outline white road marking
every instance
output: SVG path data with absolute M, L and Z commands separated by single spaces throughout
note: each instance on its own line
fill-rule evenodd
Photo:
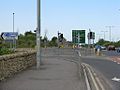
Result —
M 119 62 L 116 64 L 120 64 Z
M 78 53 L 80 57 L 82 56 L 80 52 L 80 51 L 77 50 Z
M 82 56 L 79 50 L 78 54 L 79 52 L 79 56 Z
M 120 82 L 120 78 L 115 77 L 111 79 L 114 81 L 119 82 Z

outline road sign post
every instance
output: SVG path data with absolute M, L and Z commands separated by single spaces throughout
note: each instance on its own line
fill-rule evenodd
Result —
M 13 51 L 16 48 L 16 40 L 18 39 L 18 32 L 3 32 L 1 33 L 1 38 L 4 39 L 5 41 L 9 41 L 10 42 L 10 49 L 11 47 L 13 48 Z M 13 46 L 13 47 L 12 46 Z
M 18 37 L 18 32 L 3 32 L 2 31 L 1 36 L 4 40 L 11 40 L 16 39 L 17 41 Z

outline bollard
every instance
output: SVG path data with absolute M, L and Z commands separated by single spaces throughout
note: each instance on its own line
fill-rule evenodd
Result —
M 101 55 L 100 48 L 98 48 L 97 51 L 97 56 L 100 56 Z
M 96 54 L 96 48 L 92 49 L 94 50 L 94 54 Z

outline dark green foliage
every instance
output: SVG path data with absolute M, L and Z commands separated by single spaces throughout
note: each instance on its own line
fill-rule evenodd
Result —
M 27 32 L 26 31 L 24 35 L 22 34 L 19 35 L 17 43 L 17 48 L 34 48 L 36 45 L 36 33 L 33 33 L 30 31 Z M 41 36 L 41 47 L 54 47 L 58 46 L 57 43 L 57 37 L 53 37 L 50 42 L 47 37 L 42 38 Z
M 6 47 L 8 47 L 8 43 L 5 43 L 1 38 L 0 40 L 0 55 L 9 54 L 13 53 L 13 50 L 11 50 L 8 48 Z
M 9 54 L 13 53 L 14 51 L 7 48 L 0 48 L 0 55 Z
M 95 44 L 99 45 L 104 46 L 108 47 L 107 46 L 115 44 L 109 41 L 105 41 L 104 39 L 101 39 Z
M 105 41 L 104 39 L 100 39 L 96 44 L 104 46 L 106 46 L 106 47 L 110 45 L 114 45 L 116 47 L 120 47 L 120 41 L 115 42 Z
M 53 37 L 51 41 L 49 42 L 49 46 L 52 47 L 57 47 L 58 46 L 57 41 L 57 37 Z
M 18 46 L 16 47 L 21 48 L 34 48 L 36 44 L 36 34 L 31 32 L 30 30 L 29 32 L 25 32 L 25 35 L 20 34 L 18 38 L 17 44 Z
M 32 31 L 27 31 L 27 33 L 26 31 L 24 35 L 22 34 L 21 33 L 18 37 L 17 44 L 17 48 L 35 48 L 36 44 L 36 33 L 30 32 Z M 10 48 L 10 43 L 12 46 L 12 42 L 7 42 L 1 39 L 0 40 L 0 55 L 8 54 L 13 53 L 14 53 Z M 57 47 L 58 46 L 57 41 L 57 37 L 53 37 L 50 42 L 47 37 L 48 36 L 44 37 L 43 40 L 41 36 L 41 47 Z

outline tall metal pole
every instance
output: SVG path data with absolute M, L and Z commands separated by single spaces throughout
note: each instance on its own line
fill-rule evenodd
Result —
M 97 34 L 98 38 L 98 42 L 101 38 L 101 35 L 103 34 Z
M 14 17 L 15 13 L 13 13 L 13 33 L 14 31 Z
M 80 34 L 78 32 L 78 48 L 79 46 L 80 38 Z
M 15 38 L 13 36 L 13 51 L 15 48 Z M 15 13 L 13 13 L 13 34 L 14 32 L 14 17 Z
M 109 28 L 109 37 L 111 43 L 111 29 L 115 26 L 105 26 Z
M 91 29 L 89 29 L 88 40 L 88 48 L 90 48 L 91 42 L 90 35 Z
M 44 39 L 45 47 L 46 49 L 47 47 L 47 30 L 46 28 L 45 33 Z
M 108 31 L 100 31 L 104 33 L 104 41 L 105 39 L 105 33 Z M 111 37 L 111 36 L 110 35 L 110 37 Z
M 59 34 L 60 34 L 58 30 L 58 49 L 59 47 Z
M 110 43 L 111 41 L 111 26 L 109 26 L 109 33 Z
M 40 16 L 41 18 L 40 13 L 40 0 L 37 0 L 37 27 L 36 34 L 37 38 L 36 36 L 37 49 L 37 53 L 36 57 L 37 61 L 37 69 L 41 68 L 40 67 L 41 61 L 41 44 L 40 46 L 41 42 L 40 38 L 41 32 L 41 20 Z

